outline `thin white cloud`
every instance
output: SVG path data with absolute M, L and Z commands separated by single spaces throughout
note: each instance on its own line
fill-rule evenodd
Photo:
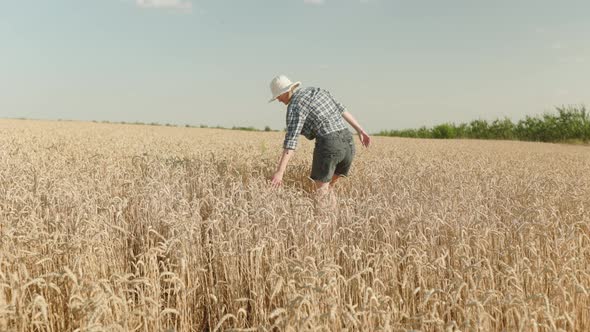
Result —
M 190 1 L 182 0 L 135 0 L 137 6 L 144 8 L 154 8 L 169 9 L 188 10 L 192 10 L 192 4 Z
M 556 50 L 564 48 L 565 47 L 561 44 L 563 43 L 557 42 L 556 42 L 552 44 L 551 47 L 552 49 L 556 49 Z
M 540 34 L 544 34 L 546 32 L 546 28 L 542 27 L 535 27 L 534 30 L 534 32 Z
M 306 4 L 316 5 L 320 5 L 324 4 L 325 1 L 323 0 L 304 0 L 303 2 Z
M 583 64 L 587 61 L 586 57 L 579 55 L 571 55 L 569 56 L 564 56 L 558 59 L 560 63 L 569 64 Z
M 560 97 L 570 95 L 570 91 L 566 89 L 559 89 L 555 91 L 555 95 L 560 96 Z

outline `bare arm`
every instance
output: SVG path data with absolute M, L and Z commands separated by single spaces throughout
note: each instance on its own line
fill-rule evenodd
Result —
M 369 135 L 364 131 L 360 125 L 353 116 L 354 115 L 350 114 L 347 110 L 341 114 L 347 122 L 356 130 L 359 136 L 359 138 L 363 146 L 368 147 L 370 144 L 371 139 Z
M 290 159 L 294 154 L 294 150 L 288 149 L 284 149 L 278 166 L 271 180 L 273 186 L 276 187 L 281 185 L 283 176 L 286 170 L 287 165 Z

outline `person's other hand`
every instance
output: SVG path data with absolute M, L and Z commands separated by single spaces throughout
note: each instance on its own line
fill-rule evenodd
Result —
M 281 186 L 282 184 L 283 173 L 279 171 L 277 172 L 275 172 L 271 179 L 271 185 L 272 187 L 277 188 Z
M 368 147 L 369 147 L 371 141 L 371 137 L 364 131 L 358 132 L 359 138 L 363 146 Z

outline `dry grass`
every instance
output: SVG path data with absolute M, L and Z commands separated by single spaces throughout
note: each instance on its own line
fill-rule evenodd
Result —
M 358 331 L 457 331 L 588 331 L 590 327 L 590 151 L 588 147 L 530 143 L 479 141 L 446 141 L 376 138 L 372 150 L 358 150 L 352 177 L 339 183 L 339 214 L 315 217 L 312 198 L 306 191 L 312 144 L 304 141 L 288 169 L 285 187 L 275 192 L 265 183 L 279 157 L 283 134 L 105 124 L 0 120 L 0 331 Z

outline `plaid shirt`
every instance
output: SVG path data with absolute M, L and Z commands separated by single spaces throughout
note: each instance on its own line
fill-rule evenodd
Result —
M 348 129 L 344 120 L 341 114 L 346 111 L 345 107 L 333 98 L 329 92 L 319 88 L 308 87 L 296 90 L 289 103 L 286 116 L 287 131 L 283 145 L 285 149 L 296 150 L 298 135 L 301 134 L 311 140 L 333 132 Z

